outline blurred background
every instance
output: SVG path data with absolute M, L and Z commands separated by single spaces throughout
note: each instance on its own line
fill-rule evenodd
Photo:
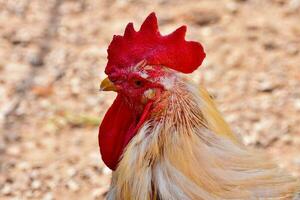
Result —
M 136 29 L 150 12 L 155 11 L 159 20 L 162 34 L 166 34 L 185 23 L 188 27 L 187 38 L 201 42 L 206 49 L 207 57 L 202 67 L 190 76 L 198 84 L 204 84 L 215 99 L 221 111 L 234 130 L 240 134 L 246 144 L 266 151 L 293 175 L 300 176 L 300 25 L 300 0 L 200 0 L 181 0 L 177 1 L 165 0 L 146 1 L 127 0 L 0 0 L 0 200 L 27 200 L 82 199 L 86 200 L 103 199 L 109 185 L 111 171 L 105 167 L 100 157 L 97 138 L 99 122 L 116 95 L 112 93 L 102 93 L 98 91 L 100 81 L 105 77 L 103 72 L 106 64 L 106 49 L 113 35 L 123 33 L 126 24 L 130 21 L 134 22 Z

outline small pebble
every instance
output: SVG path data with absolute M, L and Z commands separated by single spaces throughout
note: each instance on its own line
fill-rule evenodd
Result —
M 19 146 L 15 145 L 11 146 L 10 145 L 7 149 L 7 153 L 12 156 L 18 156 L 19 155 L 21 151 Z
M 296 158 L 293 160 L 294 164 L 296 164 L 299 168 L 300 166 L 300 157 Z
M 67 172 L 68 176 L 71 177 L 75 176 L 77 174 L 77 170 L 74 168 L 72 167 L 68 169 Z
M 71 180 L 67 182 L 67 186 L 71 191 L 75 192 L 79 190 L 79 186 L 78 183 L 72 180 Z
M 31 188 L 34 189 L 39 189 L 40 188 L 42 184 L 41 181 L 37 180 L 34 180 L 31 184 Z
M 10 185 L 6 184 L 6 186 L 5 184 L 1 191 L 2 194 L 5 195 L 11 195 L 12 191 L 12 189 Z
M 23 161 L 17 164 L 17 168 L 21 170 L 25 170 L 30 169 L 30 164 L 27 162 L 25 161 Z
M 48 193 L 47 193 L 43 196 L 42 200 L 53 200 L 54 198 L 52 193 L 50 192 Z
M 232 13 L 236 13 L 238 10 L 238 6 L 236 2 L 232 1 L 230 3 L 229 1 L 226 5 L 227 10 Z
M 295 101 L 294 99 L 294 106 L 297 111 L 300 111 L 300 99 L 296 99 Z

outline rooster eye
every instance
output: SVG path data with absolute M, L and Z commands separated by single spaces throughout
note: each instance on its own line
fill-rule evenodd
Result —
M 135 86 L 139 87 L 143 86 L 143 82 L 140 80 L 134 80 L 134 82 Z

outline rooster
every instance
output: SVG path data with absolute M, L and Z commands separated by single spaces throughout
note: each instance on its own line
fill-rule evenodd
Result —
M 159 33 L 156 15 L 152 12 L 142 24 L 139 31 L 135 31 L 132 23 L 128 24 L 125 30 L 124 36 L 115 35 L 108 49 L 108 62 L 104 72 L 109 76 L 100 84 L 100 91 L 117 91 L 117 96 L 112 105 L 107 112 L 99 128 L 99 145 L 103 161 L 113 171 L 111 186 L 107 196 L 107 200 L 210 200 L 233 199 L 237 200 L 260 199 L 298 199 L 297 194 L 300 189 L 300 182 L 287 174 L 279 168 L 264 154 L 243 145 L 238 136 L 234 134 L 221 116 L 207 91 L 202 87 L 200 88 L 189 81 L 185 74 L 191 73 L 201 65 L 206 55 L 201 44 L 197 42 L 185 40 L 186 26 L 182 26 L 169 35 L 163 36 Z

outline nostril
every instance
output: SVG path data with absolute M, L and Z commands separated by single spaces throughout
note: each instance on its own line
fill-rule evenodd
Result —
M 117 76 L 109 76 L 109 80 L 114 84 L 116 85 L 120 84 L 120 81 L 121 83 L 123 79 L 120 78 L 122 77 Z
M 114 83 L 118 80 L 117 79 L 116 77 L 109 77 L 109 80 Z

